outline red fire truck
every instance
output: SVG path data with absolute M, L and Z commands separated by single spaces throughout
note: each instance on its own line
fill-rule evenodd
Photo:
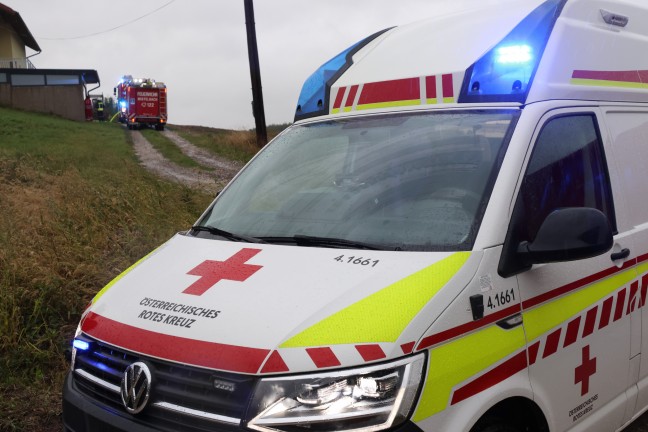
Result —
M 119 121 L 127 124 L 129 129 L 136 129 L 145 125 L 150 126 L 154 126 L 156 130 L 162 131 L 167 123 L 167 89 L 165 84 L 148 78 L 134 78 L 129 75 L 124 75 L 114 90 L 114 94 L 117 99 L 119 113 Z

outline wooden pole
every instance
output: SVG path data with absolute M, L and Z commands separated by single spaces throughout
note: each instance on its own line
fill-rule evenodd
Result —
M 244 0 L 245 8 L 245 14 L 247 33 L 248 51 L 252 88 L 253 102 L 252 100 L 253 114 L 255 119 L 257 146 L 261 149 L 267 142 L 267 133 L 264 108 L 258 50 L 255 27 L 253 4 L 253 0 Z

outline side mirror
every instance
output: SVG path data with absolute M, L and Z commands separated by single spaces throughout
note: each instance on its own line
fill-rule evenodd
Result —
M 555 262 L 573 261 L 597 256 L 609 251 L 613 245 L 613 234 L 608 219 L 601 211 L 591 208 L 563 208 L 554 211 L 547 216 L 539 230 L 534 241 L 530 243 L 525 241 L 520 243 L 517 250 L 519 260 L 526 265 Z

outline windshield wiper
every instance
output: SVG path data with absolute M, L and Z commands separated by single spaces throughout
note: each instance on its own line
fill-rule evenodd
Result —
M 233 241 L 244 241 L 250 243 L 267 243 L 262 239 L 253 237 L 240 234 L 231 233 L 227 231 L 211 226 L 205 226 L 195 225 L 197 226 L 192 226 L 191 230 L 193 231 L 200 232 L 198 231 L 208 232 L 214 235 L 220 236 Z
M 336 247 L 344 248 L 345 247 L 358 249 L 377 250 L 383 250 L 386 248 L 377 245 L 356 241 L 338 238 L 325 237 L 302 235 L 298 234 L 291 237 L 262 237 L 262 240 L 269 243 L 294 243 L 298 245 L 313 246 Z

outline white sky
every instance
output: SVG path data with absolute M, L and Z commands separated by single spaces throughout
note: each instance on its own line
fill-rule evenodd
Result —
M 251 105 L 252 94 L 248 58 L 243 0 L 177 0 L 154 14 L 122 28 L 102 35 L 70 40 L 48 40 L 48 38 L 70 38 L 109 29 L 143 15 L 165 4 L 170 0 L 115 0 L 107 1 L 55 0 L 0 0 L 19 13 L 44 52 L 31 59 L 37 68 L 67 68 L 96 69 L 103 84 L 98 91 L 110 97 L 114 86 L 122 75 L 129 74 L 138 77 L 149 77 L 166 83 L 169 89 L 169 115 L 171 123 L 238 129 L 254 127 Z M 443 0 L 255 0 L 254 7 L 267 124 L 291 122 L 303 81 L 320 65 L 349 46 L 375 32 L 395 25 L 408 23 L 432 16 Z

